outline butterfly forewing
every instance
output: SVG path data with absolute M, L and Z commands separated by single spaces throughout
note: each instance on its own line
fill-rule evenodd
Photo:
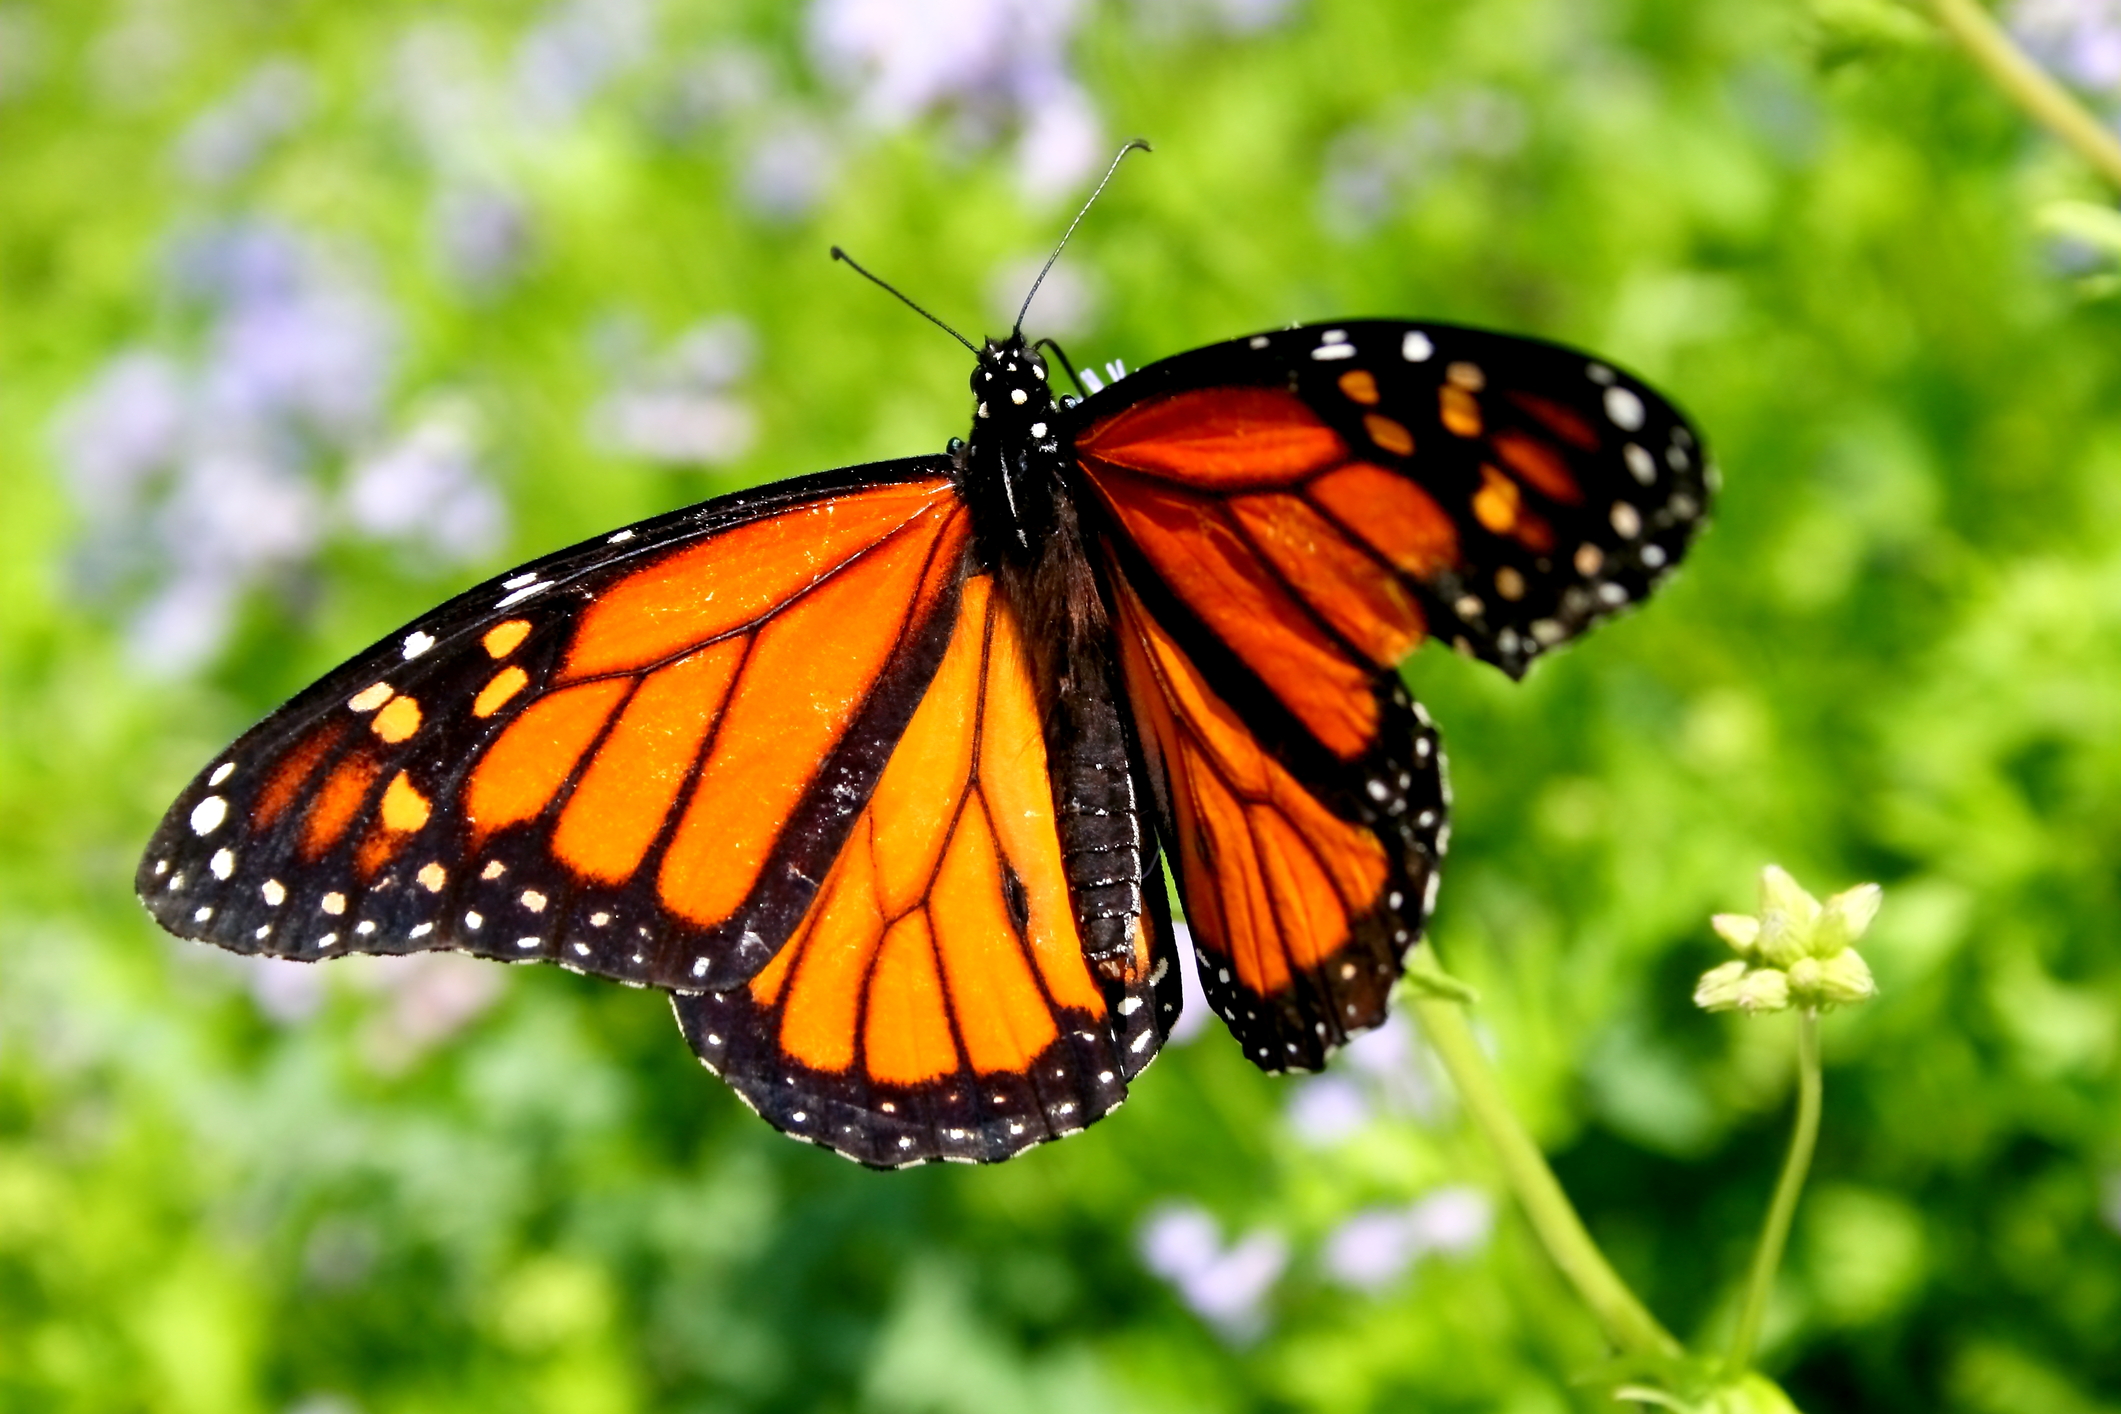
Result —
M 1328 701 L 1349 701 L 1353 669 L 1333 664 L 1335 644 L 1355 663 L 1391 667 L 1425 637 L 1439 637 L 1520 676 L 1537 656 L 1643 596 L 1679 561 L 1706 511 L 1710 489 L 1705 449 L 1688 421 L 1654 390 L 1603 362 L 1556 344 L 1446 325 L 1361 321 L 1251 336 L 1164 360 L 1119 382 L 1082 405 L 1076 445 L 1092 484 L 1166 577 L 1227 639 L 1268 639 L 1261 674 L 1334 747 L 1363 734 L 1367 719 L 1338 717 Z M 1245 570 L 1216 578 L 1188 560 L 1223 544 Z M 1288 604 L 1264 629 L 1253 604 L 1272 584 Z M 1249 578 L 1254 585 L 1233 602 L 1228 587 Z
M 1536 657 L 1647 593 L 1680 559 L 1707 506 L 1707 474 L 1697 434 L 1659 395 L 1606 364 L 1555 345 L 1448 326 L 1366 321 L 1260 335 L 1166 359 L 1101 392 L 1076 409 L 1073 435 L 1084 497 L 1101 513 L 1125 677 L 1208 995 L 1253 1059 L 1267 1069 L 1315 1068 L 1344 1036 L 1380 1022 L 1405 950 L 1425 926 L 1448 828 L 1441 748 L 1398 678 L 1397 664 L 1432 635 L 1520 677 Z
M 547 960 L 629 982 L 679 987 L 732 986 L 766 965 L 803 913 L 942 656 L 964 570 L 968 520 L 941 459 L 921 459 L 809 479 L 715 502 L 596 539 L 469 592 L 353 660 L 248 733 L 186 789 L 150 843 L 137 883 L 152 912 L 173 932 L 240 950 L 311 960 L 341 952 L 455 948 L 508 960 Z

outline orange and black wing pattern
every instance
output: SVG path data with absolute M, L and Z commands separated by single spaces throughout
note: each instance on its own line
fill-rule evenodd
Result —
M 1688 421 L 1649 388 L 1606 364 L 1556 345 L 1452 326 L 1365 321 L 1252 336 L 1157 363 L 1095 395 L 1076 410 L 1073 442 L 1085 500 L 1096 511 L 1125 684 L 1210 997 L 1253 1059 L 1266 1068 L 1315 1068 L 1346 1034 L 1379 1023 L 1405 948 L 1424 928 L 1446 835 L 1447 792 L 1435 736 L 1398 679 L 1397 664 L 1432 636 L 1520 677 L 1535 658 L 1645 594 L 1680 560 L 1706 509 L 1710 486 L 1702 448 Z
M 1127 919 L 1132 942 L 1110 966 L 1093 964 L 1097 875 L 1056 806 L 1055 773 L 1032 662 L 1015 615 L 986 573 L 965 581 L 947 647 L 927 689 L 816 896 L 786 946 L 745 985 L 674 997 L 680 1024 L 699 1057 L 777 1128 L 876 1167 L 895 1167 L 937 1159 L 990 1163 L 1079 1130 L 1115 1107 L 1177 1018 L 1172 928 L 1158 887 L 1141 892 Z M 1141 856 L 1116 872 L 1127 878 L 1155 877 L 1153 843 L 1139 830 Z
M 466 593 L 351 661 L 265 720 L 207 767 L 180 796 L 151 841 L 135 883 L 152 914 L 174 933 L 240 951 L 300 959 L 450 948 L 508 961 L 544 960 L 625 982 L 684 989 L 738 986 L 770 963 L 811 907 L 955 634 L 971 529 L 946 458 L 923 458 L 833 473 L 706 503 L 566 550 Z

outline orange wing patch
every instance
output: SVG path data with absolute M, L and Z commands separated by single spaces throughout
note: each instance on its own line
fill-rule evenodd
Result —
M 1295 395 L 1272 388 L 1234 387 L 1185 392 L 1137 404 L 1094 426 L 1076 441 L 1079 455 L 1105 466 L 1173 479 L 1193 487 L 1221 489 L 1288 487 L 1344 462 L 1348 454 L 1344 441 Z
M 735 527 L 703 543 L 664 557 L 612 587 L 585 615 L 567 654 L 563 682 L 619 671 L 636 672 L 744 628 L 800 596 L 902 530 L 937 514 L 937 491 L 933 483 L 921 482 L 884 488 Z
M 1351 919 L 1377 909 L 1390 872 L 1384 848 L 1372 832 L 1338 818 L 1262 748 L 1123 581 L 1118 590 L 1120 652 L 1128 694 L 1165 782 L 1174 821 L 1182 891 L 1197 941 L 1233 972 L 1239 985 L 1267 999 L 1288 991 L 1297 973 L 1315 974 L 1351 941 Z
M 656 884 L 661 904 L 696 926 L 721 924 L 746 901 L 803 795 L 850 725 L 910 624 L 920 622 L 951 587 L 968 533 L 965 517 L 933 482 L 893 487 L 735 529 L 641 568 L 598 599 L 568 645 L 557 688 L 534 698 L 509 721 L 472 770 L 463 801 L 476 843 L 555 810 L 552 853 L 581 879 L 610 886 L 629 879 L 667 835 Z M 474 716 L 493 715 L 528 689 L 528 674 L 511 664 L 486 681 L 471 709 Z M 512 652 L 522 637 L 511 632 L 484 645 Z M 805 535 L 817 537 L 800 553 L 787 548 Z
M 748 988 L 755 1003 L 778 1009 L 780 1053 L 812 1071 L 859 1074 L 877 1084 L 909 1086 L 964 1072 L 1021 1075 L 1060 1038 L 1062 1027 L 1104 1017 L 1106 1002 L 1085 961 L 1062 866 L 1044 743 L 1025 654 L 1013 620 L 983 576 L 966 581 L 950 649 L 797 934 Z

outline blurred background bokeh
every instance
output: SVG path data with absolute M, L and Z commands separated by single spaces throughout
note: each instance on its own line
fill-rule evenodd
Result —
M 1884 995 L 1827 1025 L 1827 1124 L 1763 1354 L 1806 1410 L 2092 1411 L 2121 1408 L 2121 311 L 2110 197 L 1910 11 L 1883 0 L 724 0 L 9 0 L 0 6 L 0 1408 L 341 1414 L 440 1411 L 1510 1410 L 1589 1409 L 1598 1337 L 1521 1226 L 1412 1029 L 1395 1023 L 1310 1080 L 1263 1077 L 1200 1018 L 1106 1123 L 998 1169 L 872 1174 L 773 1134 L 690 1059 L 660 998 L 560 973 L 437 957 L 306 966 L 236 959 L 160 935 L 130 896 L 135 852 L 190 772 L 287 693 L 444 596 L 519 559 L 754 481 L 938 448 L 970 419 L 963 350 L 825 258 L 836 241 L 971 333 L 1002 330 L 1037 263 L 1120 138 L 1147 136 L 1040 295 L 1030 323 L 1098 366 L 1296 321 L 1390 313 L 1475 322 L 1589 345 L 1665 387 L 1706 428 L 1727 480 L 1716 523 L 1665 594 L 1514 685 L 1432 647 L 1407 668 L 1449 745 L 1459 805 L 1435 931 L 1509 1086 L 1622 1272 L 1684 1337 L 1723 1330 L 1787 1129 L 1791 1018 L 1704 1017 L 1687 992 L 1724 955 L 1705 925 L 1776 859 L 1819 892 L 1877 878 L 1888 902 L 1867 950 Z M 2103 115 L 2121 98 L 2121 7 L 2108 0 L 2024 0 L 2003 17 Z

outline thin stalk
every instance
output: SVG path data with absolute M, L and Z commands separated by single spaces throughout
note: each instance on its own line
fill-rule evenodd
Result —
M 1798 1013 L 1798 1107 L 1792 1140 L 1760 1236 L 1728 1358 L 1728 1369 L 1733 1375 L 1743 1373 L 1750 1365 L 1762 1325 L 1771 1289 L 1783 1255 L 1792 1219 L 1815 1150 L 1821 1112 L 1822 1089 L 1818 1009 L 1808 1006 Z
M 1599 1250 L 1542 1154 L 1509 1105 L 1467 1021 L 1461 1002 L 1417 994 L 1413 1002 L 1426 1038 L 1450 1074 L 1465 1110 L 1495 1151 L 1505 1177 L 1546 1251 L 1593 1313 L 1612 1345 L 1625 1355 L 1673 1358 L 1684 1353 L 1680 1344 L 1639 1301 Z
M 1929 6 L 1941 25 L 2001 90 L 2029 115 L 2059 137 L 2116 186 L 2121 186 L 2121 140 L 2027 55 L 1975 0 L 1929 0 Z

